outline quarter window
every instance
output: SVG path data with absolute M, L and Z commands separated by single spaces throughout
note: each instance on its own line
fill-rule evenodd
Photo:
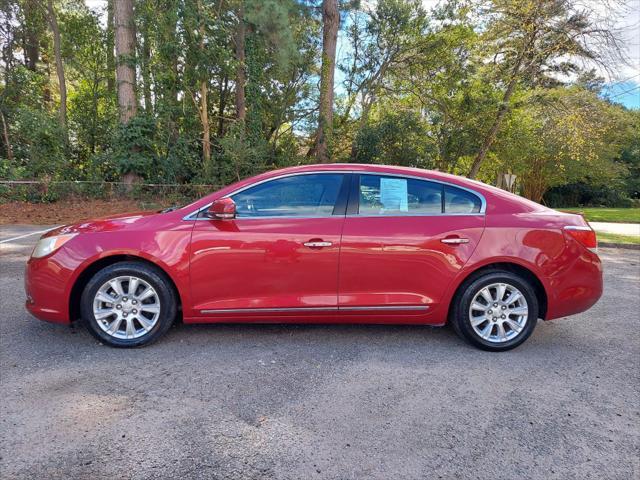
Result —
M 481 202 L 479 197 L 468 191 L 452 186 L 446 185 L 444 189 L 445 199 L 444 206 L 446 214 L 466 214 L 479 213 L 481 210 Z
M 359 200 L 359 215 L 395 215 L 438 214 L 442 213 L 442 197 L 443 189 L 441 184 L 409 178 L 371 175 L 360 175 Z
M 235 203 L 238 217 L 318 217 L 331 216 L 339 194 L 344 177 L 342 174 L 305 174 L 285 177 L 273 180 L 251 187 L 232 196 Z

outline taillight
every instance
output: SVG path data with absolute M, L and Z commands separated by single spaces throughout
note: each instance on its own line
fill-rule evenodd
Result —
M 597 240 L 595 231 L 591 227 L 587 226 L 565 226 L 564 229 L 567 233 L 585 247 L 594 252 L 597 252 Z

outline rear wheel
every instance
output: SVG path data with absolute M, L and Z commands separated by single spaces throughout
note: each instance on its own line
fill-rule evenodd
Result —
M 467 280 L 461 287 L 454 301 L 451 320 L 455 330 L 463 338 L 479 348 L 492 351 L 505 351 L 516 347 L 525 341 L 532 333 L 536 325 L 538 317 L 538 302 L 532 286 L 527 280 L 513 273 L 504 271 L 492 271 Z
M 85 287 L 81 299 L 81 312 L 90 332 L 101 341 L 115 347 L 133 347 L 145 345 L 158 339 L 172 324 L 176 315 L 176 300 L 174 291 L 163 273 L 152 267 L 140 262 L 120 262 L 107 267 L 95 274 Z

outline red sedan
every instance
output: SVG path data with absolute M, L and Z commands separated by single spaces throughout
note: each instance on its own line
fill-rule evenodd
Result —
M 295 167 L 266 173 L 229 186 L 187 206 L 158 213 L 138 213 L 82 222 L 54 229 L 41 237 L 26 267 L 26 308 L 39 319 L 66 324 L 81 317 L 98 340 L 117 347 L 136 347 L 154 341 L 164 334 L 179 315 L 185 323 L 245 322 L 370 323 L 443 325 L 449 321 L 461 337 L 481 348 L 495 351 L 515 348 L 531 335 L 539 318 L 549 320 L 582 312 L 593 306 L 602 294 L 602 269 L 594 233 L 581 216 L 557 212 L 507 192 L 467 179 L 432 171 L 375 165 L 334 164 Z

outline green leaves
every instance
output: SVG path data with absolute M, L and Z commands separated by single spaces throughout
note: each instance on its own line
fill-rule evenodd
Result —
M 118 60 L 135 67 L 135 93 L 140 113 L 125 127 L 119 126 L 113 56 L 113 24 L 109 29 L 106 6 L 90 9 L 79 0 L 55 0 L 68 94 L 68 144 L 55 119 L 60 97 L 51 35 L 39 0 L 8 0 L 0 6 L 4 42 L 0 108 L 7 125 L 7 135 L 0 135 L 0 154 L 3 158 L 0 175 L 11 178 L 118 179 L 128 172 L 154 182 L 193 182 L 226 183 L 267 169 L 312 161 L 309 155 L 317 124 L 322 41 L 321 1 L 317 0 L 134 0 L 135 55 Z M 502 107 L 504 114 L 480 167 L 478 178 L 491 183 L 506 170 L 517 174 L 519 193 L 538 199 L 550 188 L 556 193 L 562 185 L 613 185 L 625 195 L 639 196 L 638 114 L 608 103 L 597 95 L 604 83 L 591 70 L 594 65 L 616 61 L 614 37 L 594 16 L 585 15 L 575 0 L 445 0 L 429 12 L 422 0 L 379 0 L 369 3 L 345 0 L 339 4 L 341 14 L 335 95 L 337 104 L 329 146 L 333 160 L 410 165 L 468 174 Z M 241 9 L 246 30 L 245 73 L 246 120 L 237 122 L 234 101 L 237 65 L 235 38 Z M 209 160 L 204 164 L 205 144 Z

